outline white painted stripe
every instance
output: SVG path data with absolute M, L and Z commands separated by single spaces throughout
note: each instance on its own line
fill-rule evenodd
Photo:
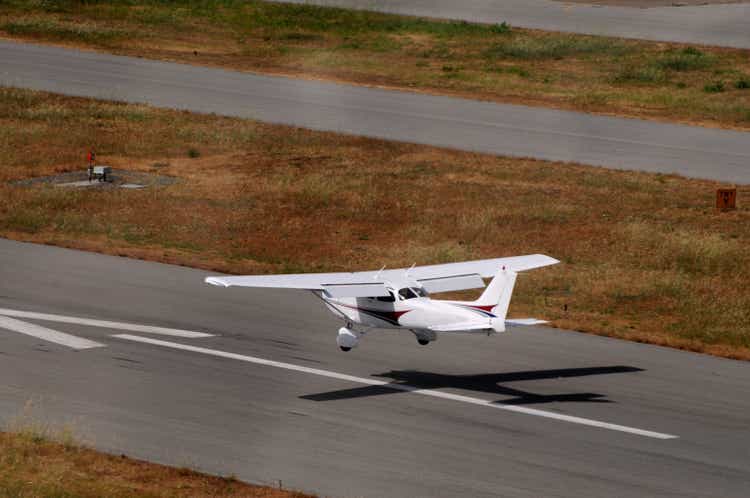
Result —
M 367 385 L 383 386 L 393 389 L 433 397 L 488 407 L 501 410 L 542 417 L 572 423 L 638 435 L 658 439 L 676 439 L 678 436 L 651 431 L 595 420 L 513 405 L 500 404 L 477 398 L 454 394 L 402 384 L 392 384 L 386 381 L 359 377 L 335 372 L 228 352 L 125 334 L 119 334 L 112 337 L 204 354 L 295 371 Z
M 103 344 L 57 331 L 4 316 L 0 316 L 0 327 L 12 331 L 27 335 L 79 350 L 106 346 Z
M 7 309 L 0 308 L 0 315 L 22 318 L 36 319 L 44 321 L 49 321 L 63 323 L 69 323 L 89 326 L 154 334 L 188 338 L 199 338 L 212 337 L 213 334 L 176 329 L 135 324 L 102 320 L 82 318 L 51 314 L 31 312 Z

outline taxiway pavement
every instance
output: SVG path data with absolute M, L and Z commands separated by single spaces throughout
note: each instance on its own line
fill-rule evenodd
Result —
M 0 422 L 19 416 L 28 399 L 34 402 L 26 417 L 70 427 L 83 439 L 104 450 L 261 482 L 308 490 L 327 496 L 434 496 L 589 497 L 616 496 L 745 497 L 750 484 L 750 364 L 549 328 L 525 328 L 494 337 L 444 335 L 427 347 L 419 346 L 409 332 L 370 333 L 356 350 L 342 354 L 334 344 L 338 323 L 309 292 L 214 288 L 203 283 L 204 271 L 0 239 L 0 322 Z M 586 419 L 655 433 L 650 435 L 577 422 Z M 66 344 L 66 336 L 88 341 Z M 398 383 L 394 390 L 377 382 Z
M 281 0 L 288 3 L 302 3 L 358 9 L 425 17 L 462 20 L 472 22 L 495 23 L 507 22 L 513 26 L 546 30 L 652 40 L 702 44 L 742 48 L 750 48 L 750 3 L 719 4 L 692 6 L 673 6 L 642 8 L 607 6 L 544 0 L 466 0 L 459 2 L 452 0 Z
M 743 184 L 750 183 L 750 133 L 610 117 L 542 108 L 499 104 L 447 97 L 338 84 L 259 75 L 30 44 L 0 41 L 0 85 L 23 87 L 73 95 L 151 104 L 157 106 L 256 119 L 268 122 L 495 154 L 574 162 L 617 168 L 677 174 Z

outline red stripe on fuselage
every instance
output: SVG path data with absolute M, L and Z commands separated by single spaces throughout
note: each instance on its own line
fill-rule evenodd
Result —
M 489 313 L 497 305 L 468 305 L 469 307 L 485 311 Z

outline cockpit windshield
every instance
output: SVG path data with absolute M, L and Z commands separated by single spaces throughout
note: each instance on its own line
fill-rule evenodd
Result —
M 427 293 L 421 288 L 416 287 L 414 288 L 410 288 L 406 287 L 399 290 L 399 295 L 403 301 L 404 300 L 411 299 L 419 297 L 426 297 Z

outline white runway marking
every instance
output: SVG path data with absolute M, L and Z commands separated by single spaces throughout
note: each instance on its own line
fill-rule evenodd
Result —
M 106 345 L 50 329 L 4 316 L 0 316 L 0 328 L 4 328 L 16 332 L 34 337 L 79 350 L 99 347 L 103 347 Z
M 154 334 L 188 338 L 199 338 L 212 337 L 213 334 L 184 330 L 135 324 L 102 320 L 82 318 L 51 314 L 30 312 L 0 308 L 0 315 L 13 317 L 35 319 L 63 323 L 69 323 L 89 326 Z
M 638 435 L 658 439 L 675 439 L 679 436 L 656 432 L 615 424 L 573 416 L 513 405 L 504 405 L 477 398 L 399 384 L 394 384 L 384 381 L 360 377 L 324 370 L 233 353 L 126 334 L 120 334 L 112 336 L 122 339 L 193 352 L 295 371 L 367 385 L 382 386 L 406 392 L 488 407 L 501 410 L 537 416 L 572 423 Z

